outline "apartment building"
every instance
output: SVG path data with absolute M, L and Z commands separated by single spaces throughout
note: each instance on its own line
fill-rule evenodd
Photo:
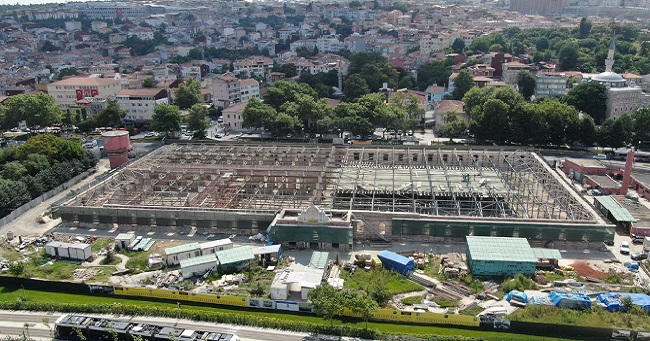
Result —
M 55 103 L 65 110 L 71 106 L 75 105 L 77 101 L 86 98 L 93 98 L 97 97 L 109 99 L 114 98 L 121 89 L 121 80 L 110 78 L 82 77 L 72 77 L 60 81 L 51 83 L 47 85 L 48 92 L 54 99 Z
M 125 118 L 131 120 L 140 122 L 145 121 L 152 120 L 154 112 L 155 106 L 159 104 L 169 104 L 169 98 L 167 90 L 154 88 L 141 88 L 139 89 L 127 89 L 119 91 L 116 97 L 119 107 L 126 112 Z
M 259 82 L 254 79 L 243 79 L 241 80 L 229 74 L 224 74 L 211 79 L 212 100 L 215 106 L 218 106 L 226 108 L 236 103 L 246 103 L 252 98 L 260 98 L 260 89 Z
M 248 78 L 253 77 L 267 77 L 273 67 L 273 60 L 270 58 L 262 56 L 253 56 L 245 59 L 239 60 L 233 63 L 234 69 L 233 73 L 237 74 L 242 75 Z
M 530 71 L 532 66 L 515 61 L 511 62 L 505 63 L 502 64 L 502 79 L 506 84 L 510 85 L 514 85 L 517 83 L 517 79 L 520 72 L 525 71 Z
M 535 75 L 536 81 L 536 86 L 535 97 L 546 97 L 550 96 L 555 97 L 560 97 L 565 95 L 569 90 L 567 83 L 570 77 L 579 73 L 551 72 L 539 72 Z

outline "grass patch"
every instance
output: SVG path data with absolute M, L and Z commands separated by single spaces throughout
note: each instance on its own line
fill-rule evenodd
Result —
M 112 296 L 108 297 L 102 296 L 91 296 L 31 290 L 24 290 L 14 287 L 0 287 L 0 301 L 12 302 L 22 298 L 23 292 L 28 302 L 43 302 L 47 303 L 68 302 L 74 302 L 78 304 L 124 304 L 144 306 L 154 310 L 158 308 L 176 309 L 176 302 L 157 302 Z M 489 331 L 473 329 L 454 328 L 450 326 L 428 326 L 386 323 L 378 322 L 368 322 L 368 328 L 377 330 L 386 333 L 404 335 L 422 335 L 459 336 L 471 337 L 489 340 L 517 341 L 522 340 L 538 341 L 573 340 L 566 338 L 554 338 Z M 320 317 L 312 315 L 283 313 L 276 311 L 270 311 L 231 309 L 219 306 L 207 306 L 194 305 L 190 302 L 183 302 L 181 310 L 181 315 L 186 317 L 197 311 L 216 311 L 247 316 L 251 315 L 291 321 L 299 321 L 320 324 L 329 324 L 329 322 Z M 335 325 L 362 328 L 366 327 L 363 321 L 353 321 L 349 320 L 343 321 L 335 320 Z M 582 340 L 578 338 L 574 340 Z
M 120 253 L 125 255 L 129 258 L 125 265 L 126 268 L 131 270 L 131 272 L 135 274 L 154 270 L 148 268 L 148 260 L 149 256 L 152 252 L 125 251 Z
M 538 322 L 542 320 L 546 323 L 552 324 L 573 325 L 606 328 L 632 328 L 636 330 L 650 330 L 650 321 L 648 314 L 644 313 L 636 315 L 632 314 L 631 316 L 624 313 L 614 312 L 610 312 L 596 307 L 591 311 L 580 311 L 568 309 L 560 309 L 555 307 L 539 305 L 529 305 L 524 310 L 523 308 L 508 316 L 512 320 Z
M 457 307 L 458 303 L 453 301 L 445 300 L 435 300 L 433 301 L 437 304 L 442 308 L 444 308 Z
M 401 300 L 401 303 L 405 305 L 409 305 L 420 304 L 422 303 L 425 297 L 424 295 L 420 296 L 414 296 L 405 298 Z
M 347 271 L 342 271 L 341 276 L 345 281 L 345 288 L 361 290 L 367 290 L 370 285 L 381 285 L 392 295 L 424 290 L 424 288 L 420 285 L 410 281 L 403 276 L 393 271 L 389 271 L 382 268 L 374 268 L 368 271 L 361 269 L 358 270 L 353 274 Z
M 113 244 L 114 240 L 110 238 L 99 238 L 92 243 L 91 248 L 92 252 L 94 253 L 98 253 L 103 250 L 104 250 L 108 247 Z
M 465 309 L 459 312 L 459 314 L 464 315 L 471 316 L 475 316 L 482 312 L 485 309 L 477 305 L 474 305 L 473 307 Z

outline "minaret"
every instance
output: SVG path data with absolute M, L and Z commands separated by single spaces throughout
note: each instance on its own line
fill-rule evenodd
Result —
M 616 38 L 617 37 L 613 37 L 611 42 L 607 57 L 605 61 L 605 72 L 612 72 L 612 70 L 614 62 L 614 56 L 616 44 L 615 42 Z

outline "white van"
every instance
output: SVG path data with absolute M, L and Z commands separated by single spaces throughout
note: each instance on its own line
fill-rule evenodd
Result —
M 596 155 L 593 157 L 594 159 L 603 160 L 607 159 L 607 156 L 604 154 L 600 154 Z

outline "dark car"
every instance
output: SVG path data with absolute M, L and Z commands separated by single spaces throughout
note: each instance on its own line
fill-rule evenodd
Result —
M 648 259 L 648 253 L 644 252 L 639 252 L 631 254 L 630 258 L 633 260 L 643 260 Z
M 631 239 L 632 243 L 635 244 L 643 244 L 644 240 L 644 236 L 635 236 L 633 235 Z

